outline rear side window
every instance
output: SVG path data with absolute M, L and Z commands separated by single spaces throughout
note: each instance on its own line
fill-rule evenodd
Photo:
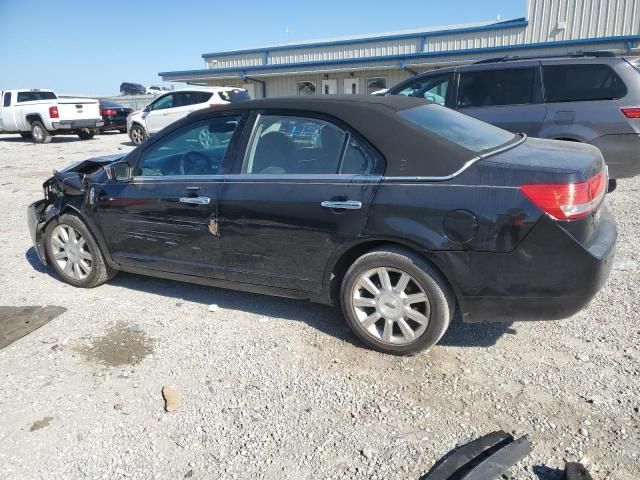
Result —
M 494 149 L 514 139 L 515 135 L 502 129 L 450 109 L 436 105 L 426 105 L 400 111 L 399 115 L 405 119 L 434 134 L 474 152 L 479 153 Z
M 53 92 L 30 91 L 28 92 L 18 92 L 17 101 L 18 102 L 36 101 L 43 100 L 52 100 L 57 98 Z
M 198 104 L 207 102 L 211 97 L 213 93 L 207 92 L 184 92 L 175 94 L 177 97 L 176 106 L 186 106 Z
M 534 76 L 534 68 L 526 68 L 522 69 L 513 69 L 471 72 L 461 73 L 458 94 L 457 106 L 460 108 L 526 104 L 531 103 L 532 99 Z
M 617 99 L 626 95 L 627 89 L 622 80 L 610 66 L 602 64 L 576 64 L 574 65 L 553 65 L 543 66 L 543 74 L 546 102 L 560 102 L 587 101 Z
M 3 106 L 6 107 L 10 106 L 11 100 L 11 92 L 5 92 L 4 95 L 3 102 Z
M 231 103 L 251 100 L 250 96 L 246 90 L 236 89 L 238 90 L 231 90 L 218 92 L 218 94 L 223 101 L 231 102 Z

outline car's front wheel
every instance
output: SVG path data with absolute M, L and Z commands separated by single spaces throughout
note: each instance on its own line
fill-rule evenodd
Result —
M 344 314 L 354 333 L 366 344 L 381 352 L 398 355 L 410 355 L 433 346 L 441 339 L 449 325 L 455 309 L 455 300 L 447 281 L 427 260 L 406 249 L 391 246 L 378 248 L 358 258 L 345 274 L 341 289 L 341 301 Z
M 134 145 L 140 145 L 146 140 L 147 136 L 146 132 L 143 127 L 135 123 L 130 129 L 129 136 L 131 140 Z
M 45 231 L 45 249 L 49 260 L 58 274 L 68 283 L 75 286 L 85 288 L 92 288 L 104 283 L 114 276 L 116 271 L 109 267 L 97 243 L 83 222 L 76 215 L 64 214 L 56 221 L 50 222 Z

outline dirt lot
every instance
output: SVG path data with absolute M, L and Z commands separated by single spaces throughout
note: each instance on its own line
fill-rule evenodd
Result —
M 330 308 L 307 303 L 122 274 L 108 284 L 92 290 L 79 290 L 65 284 L 37 262 L 26 225 L 26 205 L 41 196 L 41 185 L 53 169 L 87 157 L 132 149 L 125 135 L 114 134 L 83 142 L 74 137 L 55 137 L 50 145 L 35 145 L 16 136 L 0 136 L 0 203 L 3 207 L 3 227 L 0 231 L 0 306 L 59 306 L 67 311 L 34 332 L 0 351 L 0 479 L 120 478 L 417 479 L 441 456 L 458 444 L 497 429 L 529 435 L 535 451 L 511 472 L 516 479 L 557 479 L 566 459 L 586 461 L 596 479 L 640 479 L 640 253 L 640 179 L 621 181 L 618 190 L 607 198 L 620 226 L 616 264 L 608 284 L 587 309 L 566 321 L 504 325 L 453 325 L 439 347 L 410 359 L 387 356 L 364 349 Z M 175 412 L 165 413 L 161 389 L 173 385 L 183 403 Z M 220 305 L 216 312 L 207 311 L 210 304 Z

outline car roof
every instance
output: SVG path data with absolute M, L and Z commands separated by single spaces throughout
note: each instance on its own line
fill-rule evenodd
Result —
M 396 176 L 412 176 L 445 177 L 457 171 L 470 160 L 476 157 L 476 153 L 416 125 L 396 114 L 400 111 L 418 107 L 444 108 L 417 97 L 392 96 L 384 97 L 369 95 L 325 95 L 313 97 L 281 97 L 246 101 L 217 106 L 213 110 L 207 109 L 192 113 L 188 118 L 203 118 L 223 112 L 240 112 L 250 110 L 271 110 L 284 112 L 320 114 L 332 117 L 342 122 L 361 135 L 377 149 L 387 160 L 387 175 Z
M 216 92 L 221 92 L 235 90 L 247 90 L 240 87 L 221 87 L 215 86 L 217 87 L 199 86 L 191 86 L 189 87 L 179 88 L 166 93 L 189 91 L 193 91 Z

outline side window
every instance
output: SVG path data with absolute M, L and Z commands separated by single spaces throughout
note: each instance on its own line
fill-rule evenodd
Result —
M 4 95 L 3 102 L 3 106 L 6 107 L 10 106 L 11 102 L 11 92 L 5 92 Z
M 174 100 L 177 94 L 171 94 L 163 97 L 157 100 L 151 104 L 151 109 L 152 111 L 165 109 L 174 107 Z
M 290 116 L 268 115 L 261 115 L 257 121 L 252 138 L 247 150 L 242 170 L 243 174 L 337 174 L 346 137 L 346 133 L 331 123 L 317 119 Z
M 526 104 L 531 103 L 533 90 L 534 68 L 521 68 L 519 69 L 510 69 L 486 71 L 480 71 L 461 73 L 459 85 L 457 107 L 460 108 Z
M 620 77 L 608 65 L 600 64 L 575 64 L 573 65 L 561 65 L 543 66 L 543 75 L 546 98 L 546 102 L 562 102 L 617 99 L 626 95 L 627 89 Z
M 344 154 L 339 173 L 341 174 L 362 175 L 368 175 L 374 172 L 376 164 L 376 159 L 362 144 L 349 135 L 348 143 Z
M 441 105 L 445 104 L 446 97 L 449 85 L 450 74 L 445 74 L 418 79 L 414 82 L 411 83 L 403 89 L 396 93 L 397 95 L 424 98 L 430 101 Z
M 200 121 L 187 125 L 154 143 L 141 154 L 137 175 L 148 176 L 189 175 L 213 175 L 217 174 L 230 142 L 240 120 L 240 116 L 225 116 Z

